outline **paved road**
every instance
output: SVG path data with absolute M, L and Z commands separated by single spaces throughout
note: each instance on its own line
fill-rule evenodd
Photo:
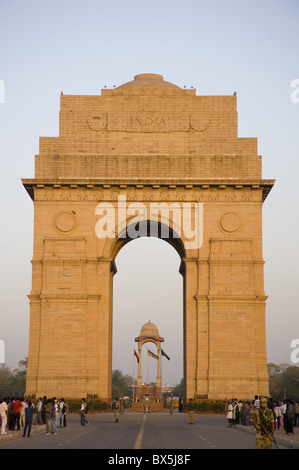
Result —
M 115 423 L 113 414 L 100 414 L 88 415 L 89 425 L 85 427 L 80 426 L 79 415 L 71 415 L 67 416 L 68 424 L 66 428 L 58 429 L 58 435 L 47 436 L 44 431 L 34 432 L 30 438 L 19 438 L 5 443 L 0 441 L 0 449 L 133 449 L 137 450 L 156 449 L 254 449 L 254 435 L 227 426 L 227 421 L 224 415 L 194 415 L 194 425 L 188 424 L 188 415 L 177 413 L 172 414 L 166 413 L 140 414 L 139 413 L 126 413 L 120 416 L 119 423 Z

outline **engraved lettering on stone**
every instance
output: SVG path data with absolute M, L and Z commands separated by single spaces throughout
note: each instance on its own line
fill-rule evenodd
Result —
M 139 128 L 143 130 L 148 131 L 159 130 L 157 131 L 165 130 L 166 126 L 165 118 L 161 115 L 157 115 L 150 113 L 141 113 L 139 114 L 131 117 L 131 124 L 133 128 Z

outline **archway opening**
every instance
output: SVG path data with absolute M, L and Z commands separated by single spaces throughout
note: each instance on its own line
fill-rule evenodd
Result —
M 180 272 L 183 250 L 179 252 L 175 245 L 181 243 L 178 239 L 171 243 L 167 240 L 150 236 L 145 235 L 134 240 L 125 239 L 115 258 L 117 271 L 113 281 L 113 330 L 112 353 L 112 370 L 118 369 L 125 375 L 133 376 L 137 381 L 137 361 L 134 355 L 134 348 L 137 352 L 137 345 L 134 341 L 139 334 L 141 327 L 150 320 L 158 327 L 160 335 L 164 337 L 163 348 L 169 359 L 164 356 L 161 357 L 161 365 L 162 385 L 176 385 L 180 383 L 184 375 L 183 366 L 183 329 L 184 320 L 183 277 Z M 142 382 L 155 383 L 157 376 L 157 367 L 156 358 L 148 357 L 147 348 L 156 354 L 156 345 L 150 342 L 143 345 L 142 362 Z

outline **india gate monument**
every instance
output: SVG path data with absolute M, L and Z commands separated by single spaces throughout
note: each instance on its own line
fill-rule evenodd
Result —
M 204 397 L 214 400 L 235 397 L 245 399 L 269 394 L 266 349 L 264 270 L 262 243 L 262 206 L 275 181 L 262 178 L 262 159 L 257 152 L 257 137 L 243 138 L 238 136 L 237 96 L 202 96 L 193 88 L 178 87 L 156 74 L 140 74 L 121 86 L 102 89 L 99 95 L 89 96 L 60 95 L 59 137 L 41 137 L 36 157 L 34 178 L 21 180 L 34 204 L 34 243 L 32 263 L 32 286 L 30 294 L 30 328 L 26 394 L 38 396 L 63 396 L 67 398 L 81 398 L 93 393 L 105 401 L 112 398 L 112 369 L 113 279 L 117 272 L 116 256 L 125 244 L 140 236 L 153 236 L 166 239 L 181 257 L 180 272 L 183 279 L 183 332 L 184 400 Z

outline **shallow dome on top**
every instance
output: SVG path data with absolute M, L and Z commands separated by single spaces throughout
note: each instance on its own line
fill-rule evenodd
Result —
M 115 88 L 115 92 L 134 90 L 140 89 L 142 86 L 142 89 L 148 88 L 152 90 L 154 89 L 158 90 L 159 88 L 161 91 L 168 92 L 171 94 L 184 94 L 184 90 L 178 86 L 164 80 L 163 76 L 158 74 L 148 73 L 139 74 L 134 77 L 134 80 L 125 83 Z
M 153 85 L 172 87 L 180 89 L 179 88 L 179 87 L 169 82 L 165 81 L 164 80 L 162 75 L 149 73 L 145 73 L 143 74 L 139 74 L 134 77 L 134 80 L 131 81 L 119 86 L 118 88 L 121 88 L 131 86 Z

